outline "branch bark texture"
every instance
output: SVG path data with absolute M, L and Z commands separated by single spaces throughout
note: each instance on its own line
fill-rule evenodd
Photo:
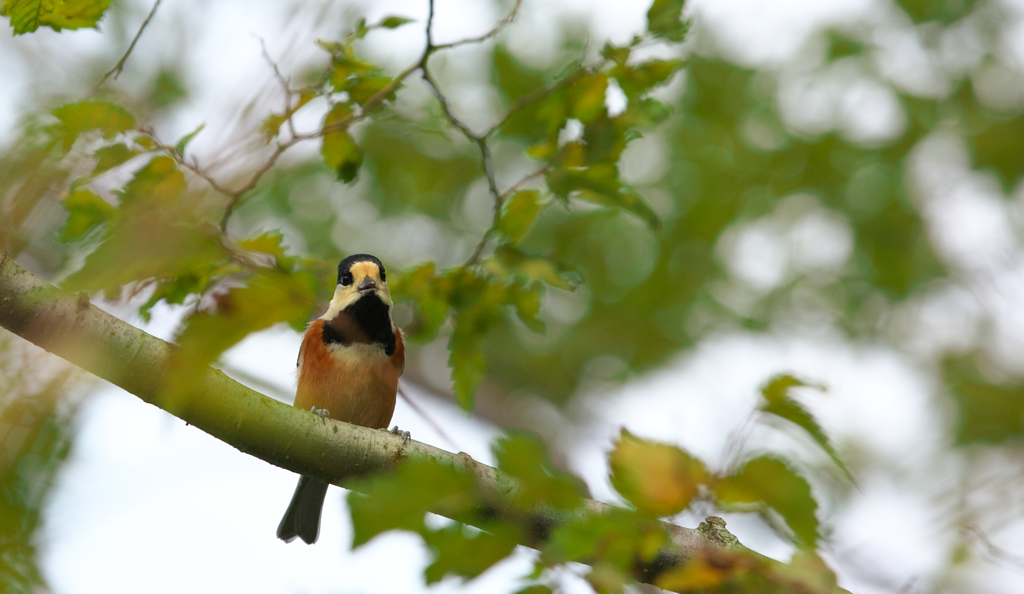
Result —
M 454 454 L 414 440 L 403 445 L 402 439 L 392 434 L 319 417 L 263 395 L 231 379 L 221 371 L 206 367 L 187 380 L 190 390 L 184 394 L 167 389 L 167 365 L 175 346 L 155 337 L 93 306 L 85 293 L 73 295 L 59 289 L 20 267 L 0 248 L 0 326 L 139 397 L 240 450 L 279 467 L 344 487 L 346 479 L 391 468 L 401 458 L 427 459 L 466 470 L 475 476 L 486 501 L 493 503 L 488 512 L 502 516 L 507 510 L 503 504 L 518 489 L 515 481 L 498 470 L 478 462 L 465 453 Z M 711 550 L 741 547 L 724 529 L 724 522 L 715 518 L 699 530 L 664 524 L 675 545 L 648 566 L 636 568 L 636 579 L 646 582 L 689 559 Z M 574 515 L 552 510 L 539 510 L 531 515 L 528 541 L 520 544 L 537 548 L 554 528 L 572 519 Z M 591 499 L 578 514 L 604 513 L 611 507 Z M 844 592 L 835 586 L 814 586 L 794 591 L 821 592 Z M 789 567 L 761 558 L 785 575 Z

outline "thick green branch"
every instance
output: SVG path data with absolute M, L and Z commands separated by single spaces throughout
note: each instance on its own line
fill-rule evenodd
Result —
M 92 306 L 85 294 L 70 295 L 21 268 L 0 248 L 0 326 L 106 380 L 248 454 L 285 469 L 341 485 L 348 478 L 389 468 L 402 457 L 432 460 L 464 469 L 474 475 L 492 514 L 504 515 L 507 511 L 503 503 L 518 489 L 513 479 L 463 453 L 454 454 L 413 440 L 404 446 L 400 438 L 389 433 L 322 418 L 269 398 L 238 383 L 219 370 L 205 367 L 188 380 L 189 391 L 183 395 L 167 389 L 168 358 L 176 347 Z M 675 545 L 647 566 L 637 568 L 635 577 L 644 582 L 696 555 L 721 548 L 722 541 L 733 538 L 712 522 L 710 528 L 695 530 L 664 523 Z M 563 512 L 537 511 L 531 515 L 526 546 L 539 547 L 552 529 L 572 518 Z M 605 504 L 590 500 L 579 513 L 604 513 L 610 508 Z M 836 592 L 839 588 L 814 586 L 802 583 L 806 592 Z M 788 566 L 776 563 L 777 577 L 783 580 Z

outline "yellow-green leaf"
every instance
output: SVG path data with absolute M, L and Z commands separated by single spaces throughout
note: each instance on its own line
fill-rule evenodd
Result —
M 381 27 L 389 29 L 394 29 L 408 23 L 414 22 L 414 19 L 392 15 L 383 19 L 380 24 Z
M 103 290 L 112 295 L 118 295 L 121 286 L 129 282 L 148 279 L 173 279 L 181 273 L 223 258 L 224 254 L 215 229 L 191 224 L 169 222 L 164 216 L 154 212 L 122 220 L 114 226 L 106 240 L 87 258 L 83 267 L 65 280 L 64 288 L 71 291 L 88 291 Z
M 2 7 L 2 13 L 11 18 L 11 23 L 15 36 L 36 30 L 41 26 L 47 26 L 58 32 L 64 29 L 76 29 L 88 27 L 94 27 L 109 6 L 111 0 L 5 0 Z
M 318 298 L 314 291 L 315 281 L 305 273 L 287 274 L 269 270 L 260 270 L 248 280 L 246 286 L 232 289 L 215 297 L 216 307 L 215 311 L 202 311 L 189 318 L 185 329 L 178 338 L 179 349 L 175 355 L 175 362 L 181 371 L 214 362 L 223 352 L 253 332 L 267 328 L 279 322 L 301 325 L 308 321 Z
M 609 455 L 609 465 L 612 472 L 610 479 L 615 489 L 641 511 L 657 516 L 670 516 L 683 511 L 698 492 L 699 485 L 707 483 L 707 472 L 702 463 L 676 446 L 650 442 L 638 438 L 623 429 L 615 448 Z
M 61 122 L 54 127 L 57 136 L 61 138 L 64 153 L 70 150 L 75 141 L 82 133 L 92 130 L 100 130 L 104 138 L 111 139 L 117 134 L 133 129 L 135 125 L 135 119 L 129 112 L 119 105 L 108 101 L 93 99 L 76 103 L 66 104 L 54 109 L 52 113 Z
M 62 228 L 59 235 L 60 241 L 65 242 L 79 238 L 96 225 L 109 221 L 116 211 L 114 207 L 88 190 L 84 189 L 79 189 L 63 200 L 63 204 L 69 215 L 68 220 Z
M 94 152 L 97 162 L 93 170 L 92 175 L 94 176 L 120 165 L 141 153 L 137 150 L 129 148 L 125 143 L 118 143 L 113 145 L 101 148 Z
M 517 192 L 505 202 L 496 229 L 514 243 L 521 238 L 535 218 L 541 207 L 539 203 L 540 197 L 540 192 L 536 190 L 526 190 Z

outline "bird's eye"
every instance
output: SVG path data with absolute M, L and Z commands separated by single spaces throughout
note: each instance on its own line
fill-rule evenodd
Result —
M 380 277 L 382 282 L 386 282 L 386 273 L 384 269 L 382 268 L 380 268 Z
M 351 273 L 345 273 L 340 277 L 339 282 L 342 286 L 350 286 L 353 282 L 353 277 Z

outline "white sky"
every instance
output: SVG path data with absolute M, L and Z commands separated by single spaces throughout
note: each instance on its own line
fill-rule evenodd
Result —
M 462 588 L 454 579 L 428 589 L 421 580 L 429 555 L 415 536 L 384 534 L 354 554 L 347 551 L 351 535 L 339 488 L 330 490 L 318 545 L 283 544 L 273 536 L 297 477 L 246 455 L 117 389 L 107 387 L 87 402 L 79 418 L 76 445 L 46 513 L 41 562 L 48 581 L 59 594 L 246 591 L 252 594 L 286 592 L 513 592 L 521 586 L 511 579 L 529 571 L 530 553 L 523 551 Z M 744 422 L 760 384 L 776 372 L 791 371 L 830 386 L 828 394 L 805 393 L 806 401 L 836 443 L 864 443 L 872 455 L 900 461 L 901 468 L 862 477 L 854 503 L 841 509 L 822 509 L 822 520 L 834 529 L 825 546 L 845 559 L 860 558 L 859 567 L 838 566 L 842 585 L 860 593 L 892 592 L 946 564 L 951 533 L 935 528 L 941 517 L 937 504 L 952 471 L 965 462 L 938 453 L 950 434 L 935 405 L 930 375 L 893 349 L 871 344 L 852 344 L 826 329 L 774 335 L 716 335 L 662 370 L 586 401 L 591 422 L 586 428 L 567 426 L 564 437 L 572 463 L 599 499 L 614 500 L 605 478 L 604 454 L 621 425 L 640 436 L 682 444 L 712 464 L 720 461 L 726 436 Z M 205 2 L 164 2 L 131 61 L 155 60 L 161 53 L 184 51 L 196 77 L 188 108 L 171 121 L 158 123 L 158 133 L 171 140 L 206 122 L 212 123 L 191 145 L 207 160 L 238 140 L 231 126 L 245 93 L 262 84 L 274 88 L 256 38 L 261 36 L 284 70 L 318 52 L 307 32 L 332 38 L 314 9 L 294 19 L 283 2 Z M 823 23 L 844 24 L 884 5 L 871 0 L 818 1 L 691 0 L 698 27 L 716 28 L 728 54 L 746 63 L 776 63 L 804 46 L 807 34 Z M 591 21 L 594 46 L 606 37 L 622 41 L 643 27 L 647 2 L 569 0 L 557 3 L 526 0 L 520 21 L 509 30 L 509 43 L 519 51 L 542 53 L 552 14 L 583 15 Z M 57 35 L 44 32 L 0 43 L 0 79 L 11 82 L 0 90 L 0 144 L 6 144 L 27 105 L 23 81 L 29 79 L 20 51 L 52 52 L 55 60 L 101 52 L 107 41 L 100 32 L 84 31 Z M 299 337 L 289 330 L 277 328 L 252 336 L 225 356 L 227 364 L 289 389 Z M 938 226 L 972 220 L 971 236 L 991 246 L 1004 219 L 990 216 L 985 186 L 963 178 L 944 199 L 953 202 L 954 221 L 948 209 L 933 209 Z M 442 42 L 486 30 L 497 15 L 489 4 L 464 0 L 439 0 L 435 33 Z M 442 402 L 417 398 L 458 439 L 457 447 L 489 463 L 489 441 L 498 432 Z M 731 514 L 728 527 L 749 547 L 786 559 L 791 548 L 755 519 Z M 1023 576 L 1004 567 L 980 564 L 969 573 L 977 592 L 1024 591 Z M 387 36 L 380 51 L 401 68 L 418 52 L 422 38 L 411 25 Z M 400 400 L 394 421 L 422 441 L 451 448 Z M 370 21 L 386 13 L 423 18 L 424 1 L 367 2 Z M 208 25 L 187 48 L 177 47 L 179 15 L 200 11 Z M 814 456 L 814 449 L 763 430 L 752 437 L 755 443 Z M 174 308 L 158 307 L 147 331 L 169 339 L 179 314 Z M 1008 547 L 1024 547 L 1024 529 L 1014 525 L 992 537 Z M 567 592 L 588 591 L 577 578 L 564 577 Z M 969 260 L 974 239 L 950 247 Z M 136 22 L 147 12 L 150 4 L 134 2 Z M 679 522 L 693 527 L 700 518 L 680 517 Z M 884 118 L 885 98 L 879 110 L 866 113 Z

